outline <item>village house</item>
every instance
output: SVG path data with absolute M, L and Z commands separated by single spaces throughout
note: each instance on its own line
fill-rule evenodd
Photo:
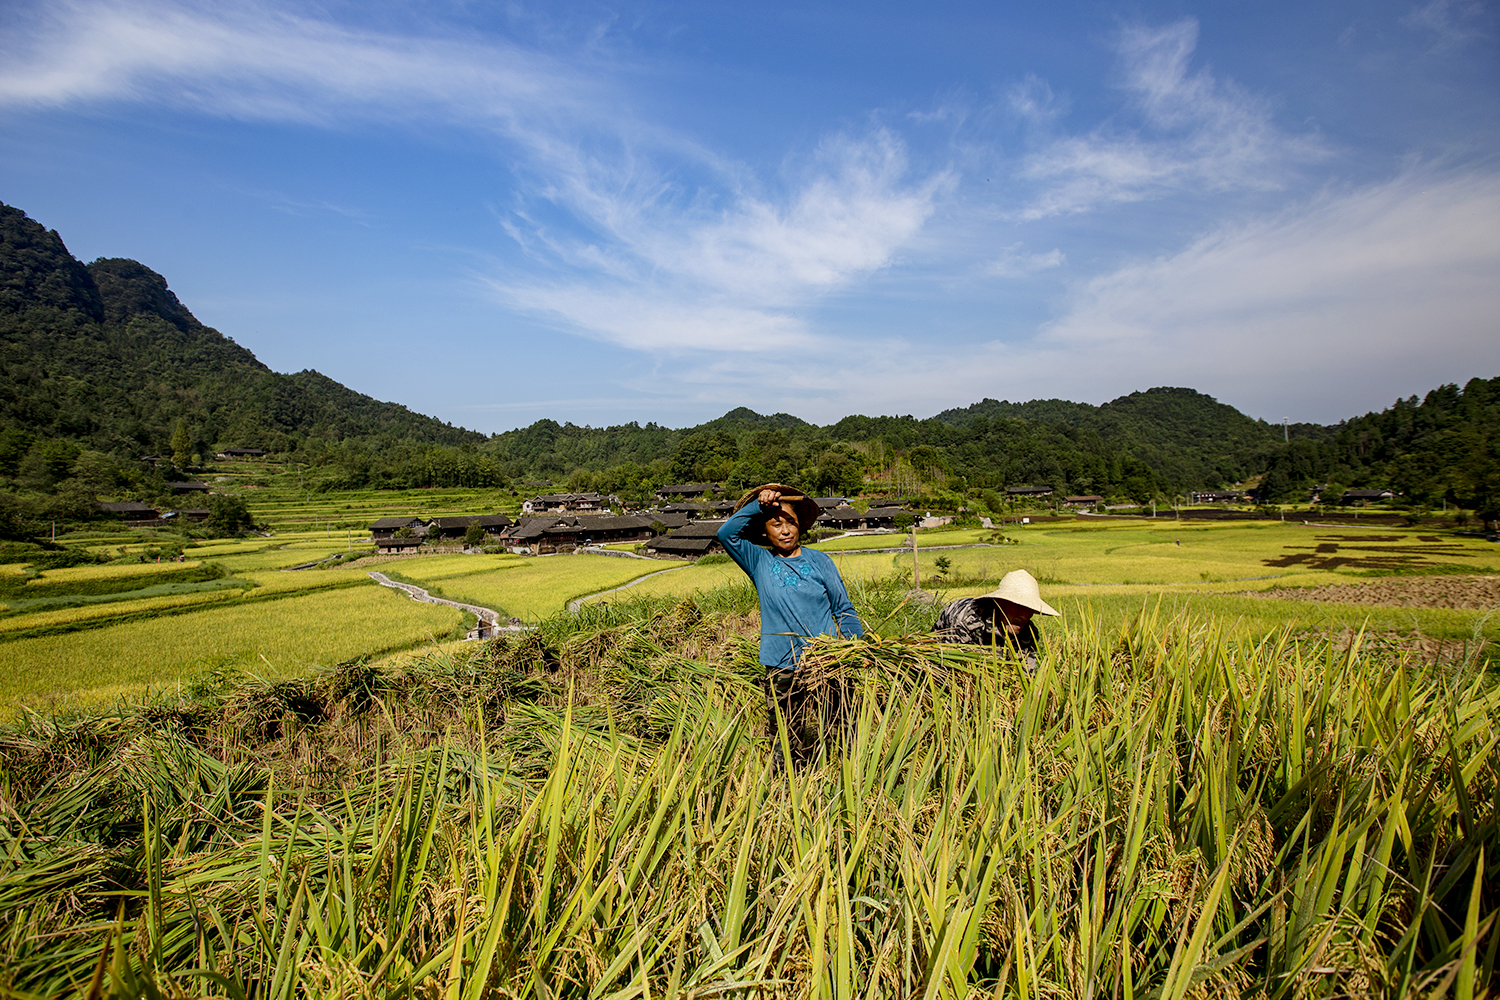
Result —
M 709 509 L 707 505 L 695 503 L 666 503 L 661 505 L 656 509 L 661 513 L 679 515 L 692 519 L 706 513 Z
M 1068 496 L 1063 498 L 1063 504 L 1072 509 L 1085 509 L 1103 503 L 1104 497 L 1095 495 L 1088 495 L 1086 496 Z
M 817 523 L 819 527 L 842 531 L 869 530 L 894 527 L 894 518 L 902 512 L 902 508 L 893 506 L 871 508 L 862 513 L 852 506 L 840 505 L 831 508 L 819 516 Z
M 472 515 L 437 517 L 430 522 L 428 529 L 428 537 L 436 536 L 447 539 L 464 537 L 470 526 L 477 523 L 488 536 L 497 536 L 514 523 L 505 514 L 491 514 L 489 515 Z
M 619 499 L 613 495 L 607 496 L 596 493 L 562 493 L 539 495 L 523 502 L 522 513 L 533 515 L 567 512 L 591 513 L 601 511 L 620 505 Z
M 525 550 L 538 555 L 572 550 L 583 546 L 648 540 L 656 534 L 653 524 L 654 518 L 648 515 L 623 515 L 619 516 L 576 516 L 525 518 L 500 534 L 500 542 L 513 550 Z
M 724 550 L 717 538 L 717 530 L 725 522 L 721 520 L 697 520 L 646 543 L 646 549 L 656 555 L 695 558 Z
M 1396 494 L 1392 491 L 1387 489 L 1346 489 L 1337 502 L 1340 505 L 1347 506 L 1356 504 L 1363 505 L 1373 502 L 1377 502 L 1394 498 Z
M 424 540 L 418 537 L 409 537 L 401 538 L 388 536 L 376 538 L 375 542 L 377 554 L 394 555 L 405 554 L 420 547 Z
M 160 511 L 146 504 L 135 501 L 128 502 L 106 502 L 97 504 L 97 509 L 101 512 L 115 515 L 128 522 L 155 521 L 160 517 Z
M 227 448 L 217 454 L 217 458 L 225 460 L 259 458 L 265 457 L 266 452 L 258 448 Z
M 369 527 L 373 539 L 377 541 L 394 537 L 396 532 L 403 528 L 409 528 L 419 539 L 427 533 L 427 524 L 419 518 L 407 516 L 405 517 L 388 517 L 379 519 L 372 523 Z
M 657 499 L 663 502 L 681 501 L 712 497 L 718 491 L 714 483 L 685 483 L 663 486 L 657 489 L 656 493 Z

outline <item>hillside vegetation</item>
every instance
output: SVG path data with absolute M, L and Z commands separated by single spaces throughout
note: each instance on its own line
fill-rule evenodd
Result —
M 998 509 L 1004 486 L 1028 485 L 1140 503 L 1265 477 L 1268 499 L 1305 499 L 1313 485 L 1396 487 L 1418 502 L 1461 504 L 1493 518 L 1499 480 L 1500 380 L 1474 379 L 1332 427 L 1268 425 L 1190 388 L 1153 387 L 1097 406 L 1055 399 L 1015 403 L 990 399 L 930 417 L 852 415 L 822 427 L 785 413 L 763 415 L 742 407 L 694 428 L 633 423 L 596 429 L 542 419 L 529 427 L 487 437 L 362 395 L 312 371 L 278 375 L 233 341 L 198 322 L 157 273 L 130 259 L 100 259 L 86 266 L 69 254 L 61 238 L 12 207 L 0 205 L 0 475 L 13 490 L 0 498 L 0 534 L 33 537 L 43 523 L 86 517 L 95 498 L 151 500 L 162 495 L 163 476 L 183 476 L 225 447 L 260 447 L 305 471 L 310 489 L 489 488 L 534 481 L 643 499 L 664 483 L 711 480 L 737 489 L 769 480 L 796 481 L 823 493 L 876 492 Z M 162 455 L 168 466 L 154 476 L 137 462 L 143 454 Z

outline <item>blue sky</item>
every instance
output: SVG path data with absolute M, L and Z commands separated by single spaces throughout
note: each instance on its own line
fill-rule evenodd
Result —
M 1478 0 L 1324 2 L 827 4 L 226 3 L 15 0 L 0 9 L 0 198 L 60 232 L 77 257 L 130 256 L 160 272 L 194 313 L 281 372 L 313 367 L 357 390 L 487 432 L 547 418 L 598 425 L 636 420 L 687 426 L 741 405 L 827 422 L 851 413 L 926 415 L 979 400 L 1059 397 L 1097 403 L 1152 385 L 1192 386 L 1266 420 L 1337 421 L 1445 383 L 1500 372 L 1500 11 Z

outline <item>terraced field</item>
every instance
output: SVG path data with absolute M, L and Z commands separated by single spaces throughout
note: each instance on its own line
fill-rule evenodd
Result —
M 420 605 L 376 586 L 355 561 L 369 546 L 356 544 L 362 528 L 379 515 L 477 512 L 514 499 L 498 491 L 424 491 L 307 496 L 267 488 L 244 491 L 277 500 L 257 515 L 281 528 L 270 535 L 198 542 L 160 532 L 95 532 L 73 543 L 116 562 L 36 572 L 19 563 L 0 566 L 0 663 L 8 668 L 0 703 L 74 693 L 95 697 L 152 683 L 174 682 L 196 670 L 232 668 L 288 672 L 461 636 L 462 617 L 455 611 Z M 1498 638 L 1493 610 L 1500 553 L 1492 543 L 1411 529 L 1326 527 L 1287 522 L 1189 523 L 1161 521 L 1064 521 L 1004 528 L 1013 544 L 981 545 L 996 535 L 987 529 L 921 532 L 923 589 L 938 601 L 985 592 L 1008 570 L 1025 567 L 1042 581 L 1047 598 L 1066 614 L 1063 621 L 1091 614 L 1128 615 L 1150 601 L 1195 606 L 1232 617 L 1246 633 L 1283 626 L 1332 633 L 1369 623 L 1373 628 L 1453 642 Z M 700 565 L 596 556 L 444 555 L 380 560 L 379 570 L 440 595 L 532 622 L 561 611 L 569 601 L 615 588 L 670 566 L 681 567 L 595 601 L 687 595 L 748 585 L 732 562 Z M 865 551 L 903 544 L 907 534 L 840 537 L 818 545 L 834 559 L 858 603 L 862 589 L 894 575 L 910 579 L 911 553 Z M 144 555 L 175 545 L 187 557 L 180 563 Z

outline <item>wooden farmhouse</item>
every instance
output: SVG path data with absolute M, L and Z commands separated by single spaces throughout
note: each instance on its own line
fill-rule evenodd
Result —
M 235 459 L 265 458 L 266 452 L 258 448 L 227 448 L 217 454 L 217 458 L 226 460 Z
M 420 547 L 424 543 L 424 538 L 416 537 L 398 538 L 389 536 L 375 538 L 375 542 L 377 554 L 404 554 Z
M 410 528 L 420 540 L 427 532 L 427 524 L 418 517 L 389 517 L 378 519 L 370 525 L 371 536 L 378 544 L 379 540 L 392 538 L 400 528 Z
M 160 511 L 146 504 L 135 501 L 127 502 L 106 502 L 97 504 L 97 509 L 102 512 L 114 515 L 128 522 L 156 521 L 160 516 Z
M 902 512 L 902 508 L 893 506 L 885 507 L 873 507 L 862 513 L 852 506 L 840 505 L 827 510 L 817 518 L 817 526 L 842 531 L 867 530 L 893 527 L 895 517 Z
M 665 502 L 681 501 L 712 498 L 718 492 L 714 483 L 685 483 L 659 487 L 655 494 L 660 501 Z
M 1091 507 L 1103 503 L 1103 496 L 1086 495 L 1088 496 L 1070 496 L 1062 498 L 1064 505 L 1074 509 L 1081 509 Z
M 485 532 L 487 536 L 496 537 L 513 524 L 510 518 L 503 514 L 492 514 L 488 515 L 471 515 L 440 517 L 432 519 L 428 528 L 428 537 L 461 538 L 465 536 L 470 526 L 477 523 Z
M 525 518 L 500 533 L 499 540 L 513 550 L 525 550 L 535 555 L 574 550 L 581 547 L 623 542 L 644 541 L 654 536 L 653 519 L 650 515 L 625 515 L 621 516 L 552 517 Z
M 721 520 L 697 520 L 646 543 L 646 549 L 656 555 L 694 558 L 724 550 L 717 538 L 717 530 L 725 522 Z
M 601 495 L 597 493 L 561 493 L 539 495 L 523 502 L 522 513 L 533 515 L 567 512 L 592 513 L 606 510 L 620 503 L 618 497 Z
M 1338 500 L 1338 504 L 1347 506 L 1357 504 L 1363 505 L 1368 503 L 1392 499 L 1396 495 L 1393 491 L 1386 489 L 1347 489 Z

